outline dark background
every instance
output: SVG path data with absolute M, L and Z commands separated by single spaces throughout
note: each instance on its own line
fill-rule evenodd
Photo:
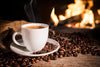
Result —
M 50 14 L 53 7 L 55 7 L 57 16 L 59 14 L 63 14 L 66 8 L 67 7 L 63 7 L 69 4 L 74 2 L 74 0 L 32 0 L 35 1 L 36 1 L 36 3 L 34 2 L 32 4 L 34 12 L 36 19 L 35 17 L 37 23 L 38 22 L 48 22 L 50 19 Z M 31 1 L 29 0 L 0 0 L 0 20 L 8 20 L 12 21 L 17 20 L 23 20 L 30 21 L 28 16 L 26 14 L 24 9 L 24 5 L 29 3 Z M 95 19 L 100 19 L 100 17 L 97 16 L 97 9 L 100 9 L 100 0 L 94 0 L 94 6 L 90 9 L 92 9 L 94 13 Z M 97 29 L 93 31 L 93 36 L 100 40 L 100 28 L 98 29 L 97 27 Z
M 69 4 L 74 2 L 74 0 L 34 0 L 32 0 L 37 2 L 35 3 L 33 2 L 32 4 L 34 12 L 36 18 L 35 18 L 37 22 L 48 22 L 50 19 L 50 14 L 53 7 L 57 8 L 56 9 L 56 14 L 58 15 L 59 14 L 63 14 L 65 10 L 63 10 L 67 8 L 63 6 L 65 6 Z M 24 7 L 24 5 L 29 3 L 31 1 L 29 0 L 0 0 L 0 19 L 7 20 L 25 20 L 30 21 L 28 17 L 25 12 Z M 100 0 L 94 0 L 94 5 L 92 9 L 95 14 L 95 19 L 97 15 L 96 10 L 99 9 L 100 9 Z
M 9 20 L 28 20 L 29 22 L 29 19 L 26 14 L 24 9 L 24 5 L 29 3 L 31 1 L 29 0 L 0 0 L 0 19 Z M 62 8 L 61 10 L 59 9 L 61 6 L 61 9 L 64 5 L 69 4 L 75 1 L 73 0 L 32 0 L 37 2 L 36 3 L 34 6 L 34 1 L 32 5 L 33 7 L 37 22 L 39 19 L 39 22 L 44 21 L 48 21 L 50 18 L 50 14 L 53 7 L 57 7 L 55 8 L 59 11 L 58 12 L 62 13 Z M 63 9 L 65 9 L 64 7 Z

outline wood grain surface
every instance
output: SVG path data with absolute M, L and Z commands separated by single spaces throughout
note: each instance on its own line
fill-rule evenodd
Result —
M 59 58 L 56 60 L 52 60 L 49 62 L 41 61 L 37 63 L 34 64 L 35 67 L 100 67 L 100 56 L 93 56 L 89 54 L 87 55 L 83 55 L 81 54 L 77 57 L 67 57 Z

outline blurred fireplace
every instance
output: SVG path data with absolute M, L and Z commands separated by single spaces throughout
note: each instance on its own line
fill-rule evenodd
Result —
M 59 15 L 63 15 L 64 18 L 65 14 L 65 10 L 68 9 L 68 5 L 74 3 L 75 5 L 75 1 L 79 1 L 79 0 L 69 0 L 71 1 L 67 0 L 59 0 L 61 1 L 56 0 L 46 1 L 47 0 L 42 1 L 38 1 L 38 0 L 36 2 L 32 3 L 32 7 L 33 11 L 31 12 L 34 12 L 34 15 L 32 15 L 32 13 L 30 14 L 35 17 L 35 18 L 28 16 L 30 17 L 30 21 L 38 22 L 42 22 L 44 23 L 48 22 L 50 24 L 50 28 L 55 30 L 58 31 L 66 32 L 70 33 L 77 32 L 85 33 L 87 32 L 91 34 L 92 35 L 94 35 L 92 36 L 98 38 L 100 37 L 99 33 L 100 35 L 100 30 L 99 32 L 100 26 L 100 13 L 99 15 L 98 10 L 100 10 L 99 3 L 99 1 L 95 0 L 81 0 L 80 1 L 84 1 L 85 7 L 85 9 L 87 9 L 91 10 L 90 13 L 91 13 L 91 11 L 93 12 L 93 17 L 89 16 L 90 18 L 89 18 L 90 20 L 88 22 L 92 23 L 91 22 L 91 18 L 92 18 L 94 19 L 92 20 L 95 26 L 90 28 L 91 27 L 87 28 L 85 27 L 80 29 L 79 27 L 77 28 L 72 28 L 74 27 L 68 28 L 70 27 L 65 27 L 65 24 L 71 23 L 73 24 L 75 22 L 81 22 L 82 19 L 81 16 L 82 13 L 78 15 L 73 16 L 67 19 L 62 21 L 63 20 L 59 21 L 58 22 L 58 26 L 53 26 L 55 25 L 54 21 L 51 20 L 51 17 L 50 17 L 54 7 L 55 9 L 55 14 L 58 19 L 59 20 Z M 87 24 L 85 25 L 90 26 L 92 25 L 87 23 Z M 76 7 L 78 8 L 81 6 L 79 5 Z M 26 10 L 27 16 L 29 13 L 28 14 Z M 92 2 L 94 3 L 91 3 Z
M 5 3 L 5 7 L 4 5 L 2 10 L 1 11 L 3 12 L 0 12 L 1 13 L 0 15 L 0 19 L 11 20 L 25 20 L 33 22 L 38 22 L 49 23 L 53 23 L 53 21 L 51 19 L 50 15 L 52 11 L 53 8 L 55 8 L 55 13 L 57 16 L 61 14 L 63 15 L 65 14 L 65 10 L 69 8 L 65 6 L 67 6 L 72 3 L 76 3 L 75 2 L 74 0 L 48 0 L 50 1 L 46 0 L 13 0 L 15 1 L 10 0 L 6 2 L 3 2 L 3 6 Z M 91 10 L 93 11 L 94 15 L 94 21 L 98 20 L 99 23 L 100 21 L 100 16 L 97 12 L 98 9 L 100 9 L 100 3 L 99 5 L 100 1 L 98 0 L 93 0 L 93 7 L 92 5 Z M 95 32 L 97 35 L 99 32 L 99 28 L 96 29 L 98 30 L 94 31 L 92 32 Z M 32 6 L 32 9 L 28 8 L 27 8 L 24 10 L 25 5 L 28 7 Z M 72 20 L 70 19 L 68 20 L 67 21 L 67 22 L 66 21 L 65 19 L 66 24 L 68 21 L 69 22 L 72 23 L 74 22 L 72 21 L 70 22 L 69 20 Z M 59 30 L 63 30 L 61 29 L 62 27 L 59 23 L 60 28 L 57 29 Z M 77 16 L 74 17 L 76 19 L 81 17 L 79 15 L 77 18 Z M 86 3 L 85 6 L 86 7 L 90 4 Z M 85 1 L 92 1 L 92 0 L 82 0 Z M 99 25 L 97 25 L 95 26 L 100 27 Z M 64 27 L 65 29 L 69 29 L 65 27 Z M 55 26 L 53 25 L 49 24 L 52 26 Z M 72 18 L 71 16 L 72 19 L 73 20 L 73 16 Z M 85 28 L 84 30 L 86 31 Z M 80 28 L 79 30 L 81 30 Z M 10 9 L 7 9 L 8 8 Z M 31 10 L 33 11 L 30 11 Z M 32 12 L 34 13 L 31 13 Z
M 33 1 L 32 6 L 32 8 L 34 12 L 36 15 L 35 14 L 36 18 L 36 21 L 39 22 L 46 22 L 50 21 L 51 17 L 50 19 L 50 14 L 52 10 L 53 7 L 55 7 L 56 13 L 57 15 L 62 14 L 64 14 L 65 9 L 67 8 L 66 5 L 68 5 L 75 2 L 73 1 L 75 0 L 48 0 L 50 1 L 46 0 L 41 0 L 43 1 L 39 0 L 14 0 L 15 1 L 11 0 L 7 1 L 3 0 L 1 1 L 0 2 L 0 6 L 1 4 L 0 9 L 1 7 L 0 14 L 0 19 L 13 20 L 26 20 L 30 21 L 28 17 L 25 12 L 24 8 L 25 4 L 29 4 L 31 2 L 29 1 Z M 99 5 L 100 1 L 98 0 L 93 0 L 93 4 L 94 4 L 92 8 L 90 9 L 92 9 L 95 16 L 95 19 L 100 19 L 98 16 L 97 11 L 97 9 L 100 9 L 100 3 Z M 92 1 L 90 0 L 82 0 L 85 1 Z
M 97 20 L 99 20 L 100 18 L 100 16 L 97 12 L 98 9 L 100 9 L 99 4 L 99 0 L 98 1 L 96 0 L 69 0 L 71 1 L 67 0 L 59 0 L 61 1 L 55 0 L 51 0 L 49 1 L 45 0 L 39 1 L 41 0 L 32 0 L 27 4 L 25 5 L 27 6 L 25 10 L 27 15 L 30 20 L 30 21 L 43 22 L 51 22 L 51 18 L 50 15 L 53 8 L 55 8 L 55 13 L 57 16 L 58 18 L 58 15 L 65 15 L 65 10 L 68 9 L 68 5 L 73 3 L 74 5 L 75 3 L 75 1 L 83 1 L 84 5 L 85 3 L 85 8 L 87 8 L 93 11 L 94 15 L 94 19 Z M 77 8 L 81 7 L 79 6 L 81 5 L 77 6 Z M 93 3 L 94 4 L 91 3 L 92 1 Z M 34 17 L 35 15 L 35 19 Z M 74 10 L 74 7 L 73 8 Z

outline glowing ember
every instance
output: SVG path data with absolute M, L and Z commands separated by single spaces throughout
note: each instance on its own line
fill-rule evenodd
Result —
M 65 25 L 68 27 L 72 27 L 72 25 L 70 24 Z
M 100 20 L 96 20 L 95 23 L 98 24 L 100 23 Z
M 97 11 L 100 16 L 100 9 L 97 10 Z
M 59 15 L 59 20 L 65 20 L 67 18 L 63 16 L 64 15 Z
M 75 28 L 78 28 L 80 25 L 80 23 L 76 23 L 75 26 Z
M 70 4 L 68 5 L 68 9 L 72 10 L 71 11 L 71 15 L 73 16 L 81 14 L 84 10 L 85 9 L 85 5 L 83 4 L 82 0 L 75 0 L 75 3 Z
M 83 19 L 80 24 L 80 27 L 87 28 L 89 27 L 85 25 L 89 24 L 91 25 L 90 29 L 91 29 L 95 28 L 94 17 L 93 12 L 92 11 L 87 9 L 83 15 Z
M 71 14 L 71 10 L 70 9 L 66 9 L 65 11 L 65 15 L 66 19 L 71 17 L 72 15 Z
M 57 18 L 57 15 L 55 13 L 54 7 L 51 13 L 51 18 L 53 21 L 55 26 L 58 26 L 56 25 L 60 22 L 59 21 L 65 20 L 72 17 L 72 16 L 81 15 L 82 17 L 82 18 L 81 22 L 68 24 L 64 25 L 67 27 L 78 28 L 87 28 L 91 29 L 95 28 L 94 18 L 94 14 L 93 14 L 92 10 L 90 10 L 92 6 L 93 8 L 93 0 L 88 0 L 90 1 L 86 0 L 88 1 L 82 0 L 74 0 L 75 3 L 72 3 L 68 5 L 68 9 L 65 10 L 65 15 L 59 15 Z M 85 8 L 85 5 L 87 2 L 88 4 L 87 8 Z M 100 16 L 100 10 L 99 8 L 98 13 Z M 59 16 L 59 20 L 58 18 Z

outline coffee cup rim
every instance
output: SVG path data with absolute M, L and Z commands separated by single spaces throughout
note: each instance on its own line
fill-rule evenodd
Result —
M 45 28 L 38 28 L 41 29 L 48 28 L 50 26 L 48 24 L 42 23 L 27 23 L 29 24 L 25 24 L 20 27 L 22 28 L 29 29 L 31 28 L 24 28 L 27 26 L 37 26 L 35 25 L 39 26 L 43 26 Z

